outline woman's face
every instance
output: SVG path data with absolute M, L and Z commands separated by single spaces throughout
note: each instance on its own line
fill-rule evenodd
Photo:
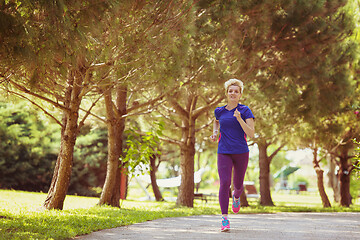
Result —
M 234 102 L 238 103 L 240 99 L 241 96 L 240 87 L 235 85 L 230 85 L 232 86 L 229 86 L 227 93 L 227 97 L 229 102 Z

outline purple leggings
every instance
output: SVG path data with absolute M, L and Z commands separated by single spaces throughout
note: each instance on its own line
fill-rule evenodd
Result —
M 243 184 L 244 178 L 248 163 L 249 157 L 249 152 L 245 153 L 239 154 L 218 154 L 218 172 L 220 180 L 219 199 L 222 214 L 228 214 L 229 200 L 229 192 L 231 184 L 232 169 L 234 166 L 234 175 L 233 179 L 235 194 L 235 198 L 239 198 L 243 190 Z

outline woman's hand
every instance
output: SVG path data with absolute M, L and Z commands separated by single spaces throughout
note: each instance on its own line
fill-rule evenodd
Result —
M 253 138 L 255 133 L 254 123 L 254 119 L 253 118 L 249 118 L 244 121 L 241 117 L 241 116 L 240 112 L 236 109 L 233 116 L 236 117 L 237 120 L 240 124 L 247 136 Z
M 241 114 L 240 113 L 237 108 L 236 110 L 235 108 L 234 115 L 232 115 L 238 119 L 241 118 Z

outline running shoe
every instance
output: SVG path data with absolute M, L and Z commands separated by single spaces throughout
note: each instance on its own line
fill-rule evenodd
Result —
M 240 209 L 240 199 L 239 197 L 236 201 L 234 194 L 234 190 L 232 193 L 232 198 L 233 202 L 232 205 L 232 209 L 234 213 L 238 213 Z
M 222 217 L 221 232 L 225 232 L 230 231 L 230 225 L 229 221 L 226 217 Z

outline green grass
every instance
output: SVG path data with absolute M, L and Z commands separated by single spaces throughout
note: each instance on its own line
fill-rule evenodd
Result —
M 55 210 L 45 211 L 39 209 L 47 194 L 15 191 L 0 190 L 0 239 L 66 239 L 85 234 L 102 229 L 111 228 L 167 217 L 174 217 L 207 214 L 205 215 L 221 214 L 217 201 L 206 204 L 197 199 L 194 204 L 194 208 L 178 207 L 172 202 L 142 202 L 131 200 L 123 201 L 120 209 L 106 206 L 100 207 L 96 205 L 98 198 L 67 196 L 64 205 L 64 210 L 60 211 Z M 299 195 L 299 202 L 294 201 L 295 195 L 276 194 L 272 197 L 276 201 L 277 207 L 266 207 L 258 206 L 257 201 L 250 201 L 251 207 L 241 209 L 240 213 L 265 213 L 288 212 L 324 212 L 353 211 L 360 212 L 360 206 L 356 205 L 349 208 L 343 208 L 337 207 L 325 209 L 318 205 L 318 200 L 315 196 Z

